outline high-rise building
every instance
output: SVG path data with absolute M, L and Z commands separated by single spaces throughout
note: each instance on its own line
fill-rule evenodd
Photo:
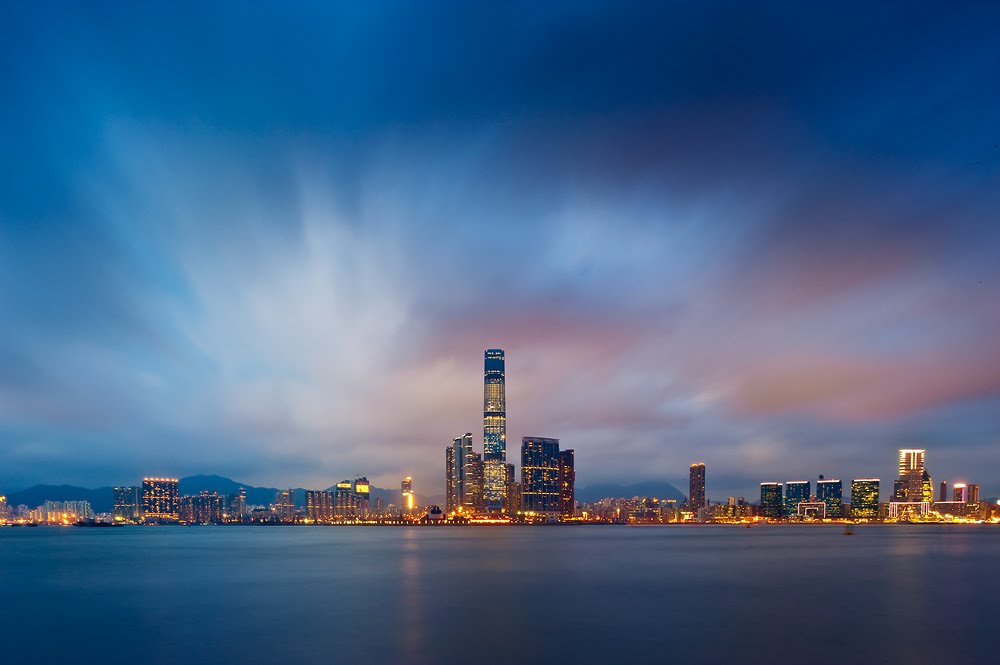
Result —
M 788 481 L 785 485 L 785 496 L 784 505 L 785 509 L 784 514 L 788 517 L 792 517 L 798 515 L 798 507 L 800 502 L 809 502 L 811 493 L 810 490 L 810 481 Z
M 826 479 L 821 475 L 817 482 L 816 500 L 826 504 L 826 517 L 831 518 L 837 518 L 842 516 L 842 482 L 838 479 Z
M 334 492 L 323 490 L 306 490 L 306 516 L 308 520 L 317 523 L 329 523 L 333 521 L 335 514 L 335 496 Z
M 870 519 L 878 518 L 879 512 L 879 497 L 880 479 L 872 478 L 868 479 L 853 479 L 851 485 L 851 516 L 855 518 Z
M 535 437 L 523 437 L 521 449 L 521 483 L 522 511 L 529 512 L 558 514 L 560 510 L 560 459 L 558 439 Z
M 353 489 L 356 513 L 358 517 L 367 518 L 370 508 L 370 484 L 367 478 L 363 476 L 355 479 Z
M 471 458 L 466 479 L 466 489 L 467 511 L 474 513 L 478 513 L 485 512 L 486 508 L 484 493 L 484 463 L 481 455 L 477 453 L 473 452 Z
M 923 480 L 925 469 L 925 449 L 899 449 L 899 477 L 902 501 L 918 503 L 924 501 Z
M 979 493 L 980 487 L 978 483 L 971 483 L 967 485 L 966 494 L 966 502 L 979 504 Z
M 942 502 L 947 501 L 947 481 L 943 481 L 940 483 L 939 494 L 939 498 L 938 500 Z
M 921 488 L 921 500 L 928 503 L 933 502 L 933 481 L 926 468 L 925 468 L 922 475 Z
M 114 495 L 113 514 L 115 522 L 132 522 L 141 519 L 142 493 L 141 488 L 134 486 L 127 487 L 114 487 Z
M 276 492 L 274 501 L 272 505 L 272 511 L 279 522 L 289 524 L 294 522 L 295 513 L 294 496 L 294 490 L 289 489 L 285 490 L 280 490 Z
M 353 486 L 350 480 L 344 480 L 337 483 L 334 490 L 334 498 L 335 516 L 340 519 L 346 519 L 355 517 L 356 513 L 356 508 Z
M 484 480 L 483 492 L 487 510 L 491 512 L 499 512 L 503 510 L 506 490 L 506 416 L 505 389 L 505 357 L 503 349 L 486 349 L 484 360 L 484 450 L 483 454 Z
M 782 483 L 776 482 L 766 482 L 760 484 L 760 514 L 764 517 L 774 519 L 782 517 L 784 509 L 783 502 L 783 487 Z
M 446 513 L 450 514 L 456 511 L 461 504 L 461 485 L 460 472 L 462 465 L 456 462 L 456 454 L 457 446 L 453 445 L 446 448 L 445 473 L 445 493 Z
M 507 505 L 506 510 L 508 514 L 515 514 L 521 511 L 521 504 L 520 485 L 516 480 L 515 465 L 511 463 L 506 464 L 507 472 Z
M 218 524 L 224 521 L 225 509 L 224 497 L 215 492 L 204 490 L 197 495 L 180 497 L 179 520 L 190 524 Z
M 179 517 L 179 480 L 170 478 L 144 478 L 142 488 L 143 518 L 147 520 L 168 521 L 176 521 Z
M 461 468 L 455 469 L 459 484 L 457 494 L 461 506 L 468 511 L 473 511 L 478 504 L 473 477 L 475 471 L 477 455 L 473 447 L 473 438 L 471 433 L 467 433 L 454 439 L 453 444 L 455 451 L 456 464 Z M 482 490 L 481 478 L 479 478 L 478 493 L 481 494 Z
M 561 450 L 559 454 L 560 464 L 560 515 L 567 517 L 571 517 L 575 515 L 576 508 L 575 501 L 575 452 L 573 449 Z
M 415 508 L 415 499 L 412 487 L 412 478 L 408 476 L 401 481 L 401 505 L 402 509 L 405 514 L 411 514 Z
M 696 512 L 701 508 L 705 506 L 705 494 L 706 490 L 705 477 L 706 468 L 704 462 L 699 462 L 691 465 L 689 475 L 689 509 Z
M 953 483 L 953 501 L 960 502 L 967 502 L 967 483 Z

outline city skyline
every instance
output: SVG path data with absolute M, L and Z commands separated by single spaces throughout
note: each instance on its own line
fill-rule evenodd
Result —
M 898 448 L 933 450 L 933 479 L 981 484 L 983 496 L 1000 495 L 1000 260 L 1000 149 L 994 7 L 973 5 L 958 11 L 890 3 L 857 9 L 796 3 L 718 8 L 606 3 L 539 8 L 477 5 L 310 6 L 275 16 L 264 6 L 158 4 L 106 7 L 54 3 L 43 14 L 26 2 L 7 7 L 0 27 L 3 159 L 0 190 L 0 491 L 56 482 L 95 488 L 143 476 L 219 473 L 258 485 L 323 487 L 363 473 L 379 487 L 441 487 L 441 449 L 461 433 L 483 430 L 483 349 L 505 349 L 505 430 L 511 441 L 544 434 L 577 451 L 575 471 L 582 485 L 664 480 L 683 490 L 691 462 L 707 463 L 708 497 L 755 496 L 760 479 L 881 478 L 890 490 Z M 498 460 L 482 459 L 495 490 L 508 473 Z

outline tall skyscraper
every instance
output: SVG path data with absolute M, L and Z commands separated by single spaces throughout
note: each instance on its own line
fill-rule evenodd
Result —
M 854 479 L 851 484 L 851 516 L 855 518 L 870 519 L 877 518 L 879 513 L 879 495 L 880 479 L 870 478 L 872 479 Z
M 922 475 L 921 488 L 921 500 L 925 502 L 933 502 L 933 481 L 926 468 L 925 468 Z
M 798 506 L 800 502 L 809 502 L 810 498 L 810 481 L 788 481 L 785 485 L 785 516 L 790 517 L 798 516 Z
M 356 513 L 355 506 L 355 499 L 352 484 L 350 480 L 344 480 L 337 483 L 334 490 L 334 503 L 336 517 L 342 519 L 354 517 Z
M 560 459 L 558 439 L 534 437 L 523 437 L 521 449 L 521 491 L 522 511 L 529 512 L 558 514 L 560 510 Z
M 520 484 L 516 482 L 515 464 L 508 463 L 506 466 L 507 470 L 507 503 L 506 510 L 508 514 L 517 514 L 521 509 Z
M 774 519 L 780 518 L 784 512 L 783 499 L 783 487 L 782 483 L 774 482 L 766 482 L 760 484 L 760 510 L 763 517 Z
M 470 456 L 471 460 L 469 464 L 465 480 L 466 510 L 473 513 L 482 512 L 485 510 L 484 492 L 484 464 L 482 458 L 478 453 L 472 452 Z
M 947 481 L 942 481 L 940 484 L 939 494 L 939 498 L 938 500 L 942 502 L 947 501 Z
M 354 480 L 354 497 L 356 513 L 359 517 L 366 518 L 368 515 L 370 507 L 370 485 L 368 479 L 362 476 Z
M 816 499 L 826 504 L 826 517 L 831 518 L 836 518 L 841 517 L 842 507 L 842 482 L 838 479 L 825 479 L 822 475 L 817 482 L 817 488 Z
M 473 510 L 476 504 L 472 484 L 472 478 L 477 456 L 473 447 L 473 438 L 471 433 L 467 433 L 454 439 L 453 446 L 455 453 L 456 465 L 461 467 L 456 469 L 458 505 L 463 506 L 465 510 Z M 481 494 L 481 483 L 479 489 Z
M 706 471 L 704 462 L 699 462 L 691 465 L 689 475 L 689 506 L 691 510 L 696 512 L 701 508 L 705 506 L 705 490 L 706 492 L 705 475 Z
M 276 493 L 272 509 L 279 522 L 286 524 L 294 523 L 295 516 L 294 493 L 293 489 L 280 490 Z
M 491 512 L 499 512 L 503 510 L 506 491 L 506 414 L 505 391 L 505 358 L 503 349 L 486 349 L 484 361 L 484 450 L 483 454 L 484 482 L 483 492 L 487 510 Z
M 923 478 L 925 470 L 925 449 L 899 449 L 899 477 L 903 500 L 909 502 L 920 502 L 924 501 Z
M 401 481 L 401 506 L 403 511 L 407 514 L 411 514 L 415 507 L 415 500 L 412 485 L 412 478 L 408 476 Z
M 575 515 L 575 452 L 573 449 L 561 450 L 559 454 L 560 464 L 560 515 L 567 517 L 571 517 Z
M 143 515 L 144 519 L 164 521 L 176 521 L 179 517 L 179 480 L 170 478 L 144 478 L 142 488 Z
M 458 448 L 455 444 L 446 448 L 445 473 L 445 483 L 446 513 L 450 514 L 458 509 L 461 504 L 461 482 L 459 474 L 462 467 L 461 464 L 456 463 L 456 452 Z

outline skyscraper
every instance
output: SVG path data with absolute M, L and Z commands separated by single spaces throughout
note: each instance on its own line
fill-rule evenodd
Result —
M 483 489 L 486 509 L 491 512 L 499 512 L 503 510 L 506 491 L 506 415 L 505 392 L 505 358 L 503 349 L 486 349 L 484 361 L 484 450 L 483 454 L 484 484 Z
M 368 479 L 362 476 L 354 480 L 354 498 L 357 515 L 363 518 L 367 518 L 370 507 L 370 485 Z
M 781 517 L 783 513 L 783 487 L 782 483 L 774 482 L 766 482 L 760 484 L 760 503 L 761 515 L 767 518 L 776 519 Z
M 143 515 L 144 519 L 164 521 L 177 521 L 179 516 L 179 483 L 177 479 L 163 478 L 144 478 L 142 488 Z
M 354 517 L 356 513 L 355 508 L 355 500 L 351 480 L 344 480 L 337 483 L 334 491 L 335 513 L 336 517 L 341 519 Z
M 926 468 L 925 468 L 922 474 L 921 489 L 921 500 L 925 502 L 933 502 L 933 481 Z
M 923 478 L 925 470 L 925 449 L 899 449 L 899 473 L 900 487 L 903 500 L 909 502 L 920 502 L 924 501 Z
M 785 484 L 785 516 L 792 517 L 798 515 L 798 506 L 800 502 L 808 502 L 810 499 L 810 481 L 790 481 Z
M 484 464 L 481 456 L 477 453 L 471 451 L 467 474 L 465 480 L 466 510 L 473 513 L 485 511 L 484 493 L 483 491 L 484 485 Z
M 445 481 L 446 513 L 450 514 L 458 509 L 461 504 L 461 482 L 459 474 L 462 467 L 461 464 L 456 463 L 456 452 L 458 448 L 457 444 L 446 447 L 446 457 L 445 464 L 446 468 Z M 454 441 L 458 442 L 459 438 Z
M 522 511 L 529 512 L 558 514 L 560 510 L 560 459 L 558 439 L 534 437 L 523 437 L 521 451 L 521 483 Z
M 127 487 L 114 487 L 114 520 L 117 522 L 129 522 L 137 520 L 141 518 L 141 501 L 142 493 L 140 488 L 135 486 Z
M 288 489 L 286 490 L 280 490 L 276 493 L 272 509 L 279 522 L 287 524 L 293 523 L 295 518 L 294 489 Z
M 841 516 L 842 499 L 842 482 L 838 479 L 825 479 L 822 475 L 817 482 L 817 488 L 816 499 L 826 504 L 826 517 L 831 518 L 836 518 Z
M 567 517 L 575 516 L 575 451 L 572 449 L 568 449 L 559 452 L 560 466 L 560 515 Z
M 939 494 L 939 498 L 938 500 L 942 502 L 947 501 L 947 481 L 943 481 L 940 483 Z
M 851 516 L 855 518 L 873 519 L 878 517 L 879 509 L 879 493 L 880 479 L 870 478 L 872 479 L 856 479 L 851 482 Z
M 401 481 L 401 506 L 403 511 L 407 514 L 412 513 L 415 507 L 415 500 L 412 488 L 412 477 L 408 476 Z
M 706 471 L 704 462 L 699 462 L 691 465 L 689 475 L 689 506 L 691 510 L 696 512 L 701 508 L 705 506 L 705 473 Z
M 468 510 L 472 510 L 477 505 L 473 490 L 473 476 L 475 469 L 477 455 L 473 448 L 473 438 L 471 433 L 467 433 L 454 439 L 453 444 L 455 451 L 456 465 L 460 465 L 461 469 L 456 469 L 456 474 L 458 481 L 458 488 L 457 493 L 459 504 L 463 506 Z M 480 478 L 479 493 L 482 488 Z
M 515 514 L 521 510 L 520 484 L 516 482 L 515 464 L 506 463 L 507 473 L 507 503 L 506 510 L 508 514 Z

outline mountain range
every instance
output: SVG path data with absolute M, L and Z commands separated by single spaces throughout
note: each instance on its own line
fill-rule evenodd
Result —
M 37 485 L 27 489 L 11 493 L 7 497 L 8 505 L 16 506 L 22 504 L 33 508 L 49 500 L 61 501 L 74 500 L 87 500 L 96 512 L 111 512 L 113 508 L 113 487 L 90 489 L 67 485 Z M 216 492 L 223 495 L 235 494 L 242 488 L 246 489 L 248 505 L 265 505 L 272 503 L 279 488 L 267 487 L 258 487 L 235 481 L 227 477 L 216 475 L 196 475 L 179 479 L 179 491 L 182 496 L 197 494 L 202 491 Z M 630 485 L 608 484 L 598 484 L 576 489 L 577 502 L 590 503 L 609 497 L 655 497 L 683 501 L 686 497 L 680 490 L 666 482 L 648 481 Z M 371 497 L 373 506 L 377 498 L 382 498 L 383 506 L 400 503 L 400 491 L 371 486 Z M 415 494 L 416 504 L 422 506 L 434 504 L 443 505 L 444 501 L 440 495 L 427 495 Z M 294 488 L 296 507 L 305 507 L 305 489 Z

